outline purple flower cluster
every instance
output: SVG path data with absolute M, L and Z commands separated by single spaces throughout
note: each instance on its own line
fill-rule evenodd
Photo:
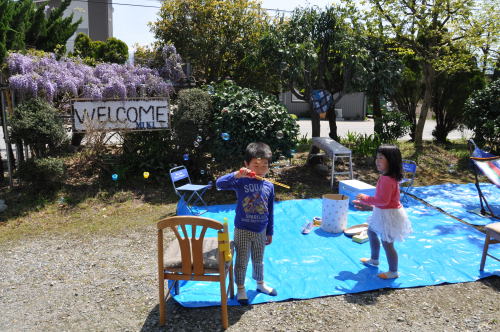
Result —
M 175 46 L 171 44 L 167 44 L 162 48 L 161 52 L 164 63 L 163 64 L 159 71 L 161 76 L 167 80 L 175 83 L 185 78 L 185 74 L 182 67 L 182 60 L 181 56 L 177 52 Z
M 58 61 L 52 53 L 45 56 L 25 55 L 17 53 L 10 53 L 7 58 L 7 63 L 10 75 L 9 82 L 10 88 L 28 97 L 42 97 L 50 101 L 66 96 L 88 98 L 95 99 L 137 97 L 143 92 L 145 96 L 163 96 L 170 95 L 173 91 L 172 85 L 159 76 L 156 70 L 139 66 L 112 64 L 103 63 L 98 65 L 94 68 L 84 64 L 77 58 L 63 58 Z

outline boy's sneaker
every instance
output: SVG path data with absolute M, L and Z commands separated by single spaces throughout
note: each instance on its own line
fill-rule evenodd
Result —
M 257 291 L 271 296 L 275 296 L 277 295 L 277 291 L 273 288 L 268 286 L 264 283 L 257 283 Z
M 361 258 L 360 260 L 363 264 L 373 266 L 378 266 L 379 264 L 379 260 L 375 260 L 370 258 Z
M 378 274 L 378 278 L 379 277 L 382 279 L 394 279 L 399 277 L 399 276 L 398 272 L 386 271 L 388 272 L 385 272 Z
M 242 305 L 248 305 L 248 299 L 245 288 L 244 287 L 242 288 L 238 288 L 237 291 L 237 301 Z

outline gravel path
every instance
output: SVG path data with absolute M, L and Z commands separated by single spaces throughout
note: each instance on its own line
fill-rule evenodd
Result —
M 158 331 L 158 309 L 156 271 L 156 233 L 152 227 L 115 236 L 100 235 L 89 238 L 45 237 L 0 245 L 0 331 Z M 408 331 L 498 331 L 500 327 L 500 277 L 492 277 L 477 282 L 405 289 L 372 291 L 363 293 L 296 301 L 263 304 L 254 306 L 229 308 L 230 331 Z M 169 322 L 164 331 L 220 331 L 220 307 L 202 308 L 184 308 L 169 300 L 168 305 Z

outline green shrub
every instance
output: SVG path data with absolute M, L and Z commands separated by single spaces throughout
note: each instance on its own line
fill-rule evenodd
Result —
M 16 174 L 22 180 L 38 189 L 42 188 L 49 189 L 61 184 L 65 176 L 65 168 L 63 160 L 58 158 L 52 158 L 30 159 L 20 164 Z
M 114 63 L 123 64 L 127 61 L 128 57 L 128 48 L 127 44 L 120 40 L 113 37 L 109 37 L 104 44 L 104 48 L 101 60 L 104 62 L 110 62 Z
M 303 135 L 300 135 L 302 136 L 298 139 L 296 151 L 299 152 L 307 152 L 310 150 L 312 142 L 312 139 L 308 139 L 307 136 L 307 134 Z
M 189 167 L 191 172 L 194 174 L 205 168 L 209 159 L 204 157 L 210 150 L 211 135 L 211 123 L 213 119 L 213 114 L 212 101 L 210 95 L 204 90 L 196 88 L 181 90 L 178 95 L 177 104 L 173 112 L 172 121 L 172 126 L 174 134 L 174 139 L 177 150 L 177 156 L 173 159 L 174 163 L 181 163 Z M 186 159 L 182 156 L 187 155 Z
M 278 159 L 280 155 L 289 157 L 296 146 L 299 129 L 298 124 L 288 113 L 286 108 L 274 97 L 249 89 L 240 87 L 228 80 L 217 85 L 213 88 L 214 114 L 211 130 L 214 136 L 212 142 L 212 153 L 218 161 L 233 165 L 241 164 L 245 148 L 250 142 L 261 141 L 267 143 L 272 149 L 274 159 Z M 230 138 L 225 140 L 223 136 Z
M 381 138 L 376 134 L 366 135 L 368 134 L 362 134 L 347 132 L 346 137 L 340 139 L 340 143 L 351 149 L 354 154 L 364 157 L 371 157 L 375 156 L 376 151 L 378 147 L 382 144 Z
M 75 55 L 77 55 L 83 58 L 89 57 L 92 58 L 94 56 L 92 44 L 92 40 L 89 36 L 84 33 L 78 33 L 75 39 L 74 46 L 74 51 Z
M 94 41 L 87 35 L 83 33 L 79 33 L 75 39 L 74 50 L 74 56 L 80 56 L 87 63 L 94 66 L 96 62 L 107 62 L 123 64 L 128 60 L 128 46 L 122 41 L 113 37 L 109 38 L 105 41 Z
M 382 132 L 379 138 L 384 143 L 392 143 L 396 141 L 410 132 L 411 128 L 411 123 L 407 119 L 405 114 L 401 112 L 395 111 L 384 111 L 381 118 L 382 126 Z
M 466 102 L 464 108 L 464 123 L 466 127 L 474 131 L 474 141 L 480 146 L 489 146 L 490 149 L 500 152 L 500 80 L 496 80 L 488 85 L 485 89 L 474 92 L 470 98 Z
M 172 120 L 172 126 L 174 130 L 176 139 L 179 145 L 190 149 L 194 146 L 198 146 L 205 141 L 205 139 L 210 133 L 210 124 L 213 118 L 212 103 L 209 93 L 197 88 L 192 89 L 185 89 L 180 91 L 177 100 L 177 107 L 173 113 Z M 199 141 L 201 136 L 202 142 Z
M 22 140 L 26 145 L 30 146 L 36 157 L 40 157 L 48 155 L 53 150 L 61 145 L 67 138 L 63 125 L 57 110 L 49 103 L 42 99 L 36 98 L 25 101 L 16 107 L 13 115 L 10 120 L 11 130 L 11 136 L 13 140 Z
M 126 177 L 141 176 L 146 171 L 151 173 L 151 179 L 157 179 L 157 174 L 167 174 L 166 172 L 182 159 L 182 154 L 173 142 L 171 131 L 162 130 L 158 131 L 132 132 L 125 134 L 124 139 L 122 156 L 119 164 L 114 172 L 120 175 L 120 178 Z

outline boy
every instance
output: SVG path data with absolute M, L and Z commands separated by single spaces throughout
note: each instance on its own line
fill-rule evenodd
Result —
M 273 220 L 274 186 L 271 182 L 254 179 L 254 175 L 264 177 L 269 170 L 269 162 L 272 157 L 271 149 L 266 143 L 256 142 L 248 144 L 245 153 L 245 166 L 238 171 L 220 177 L 216 182 L 217 188 L 223 190 L 235 190 L 237 197 L 237 203 L 235 220 L 234 241 L 236 252 L 235 275 L 235 281 L 237 285 L 237 299 L 240 304 L 245 305 L 249 303 L 244 284 L 247 266 L 250 254 L 252 261 L 253 277 L 257 282 L 257 291 L 274 296 L 278 295 L 276 290 L 266 285 L 263 280 L 263 259 L 265 245 L 271 244 L 273 233 Z

